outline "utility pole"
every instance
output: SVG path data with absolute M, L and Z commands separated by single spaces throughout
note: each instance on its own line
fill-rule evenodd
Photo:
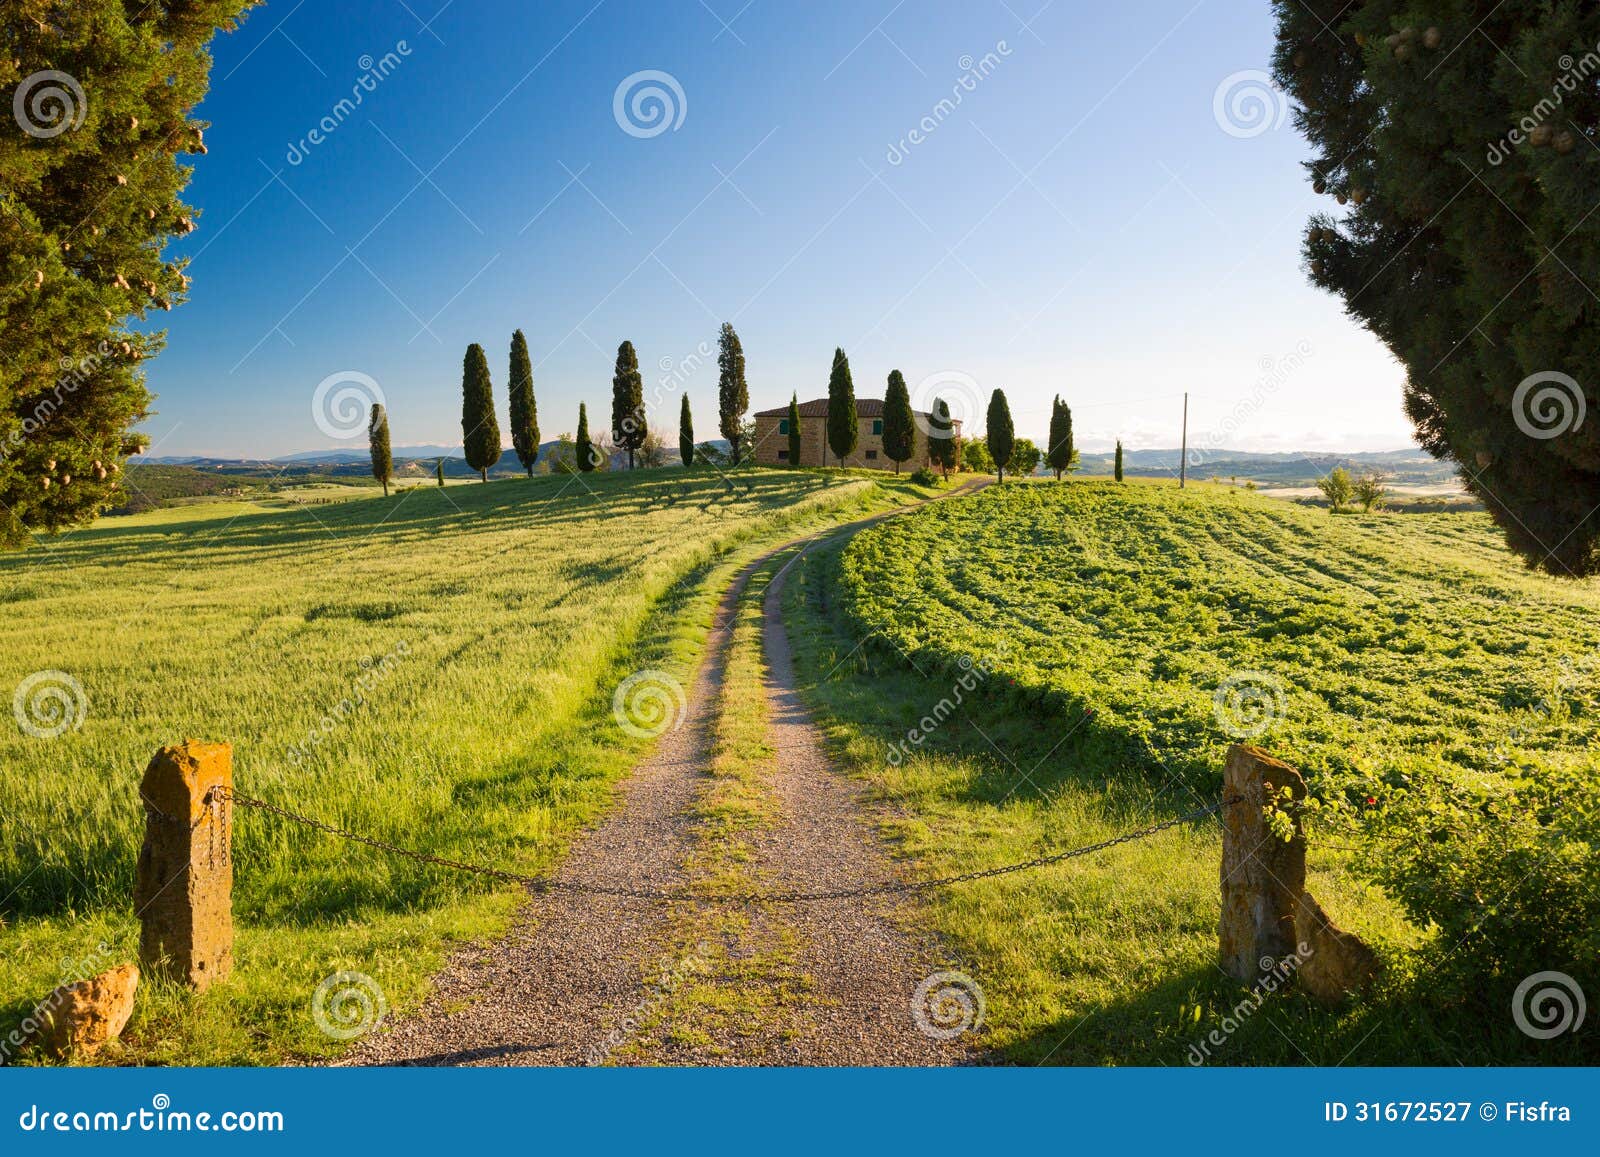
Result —
M 1182 434 L 1182 446 L 1180 460 L 1180 489 L 1186 488 L 1187 434 L 1187 423 L 1188 391 L 1184 395 Z

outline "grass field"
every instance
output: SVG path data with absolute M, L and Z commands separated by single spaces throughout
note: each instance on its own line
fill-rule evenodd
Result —
M 644 474 L 506 481 L 282 512 L 226 502 L 115 519 L 0 559 L 0 598 L 6 605 L 1 683 L 9 689 L 36 671 L 62 672 L 82 693 L 81 725 L 50 739 L 13 727 L 0 734 L 0 816 L 0 1038 L 52 987 L 90 961 L 129 959 L 137 936 L 129 902 L 142 820 L 135 785 L 154 748 L 189 737 L 233 742 L 238 790 L 408 847 L 530 872 L 549 866 L 578 827 L 595 816 L 639 748 L 611 720 L 611 687 L 639 666 L 683 671 L 700 645 L 717 581 L 760 541 L 916 496 L 909 484 L 838 474 L 760 472 L 735 478 L 657 470 Z M 337 1046 L 317 1033 L 306 1010 L 317 982 L 341 967 L 374 975 L 396 1008 L 415 1002 L 450 943 L 502 928 L 515 898 L 512 892 L 369 853 L 254 813 L 240 813 L 235 831 L 236 980 L 195 999 L 151 985 L 114 1060 L 249 1063 L 328 1053 Z
M 810 557 L 791 587 L 787 611 L 803 679 L 847 766 L 877 787 L 886 829 L 928 875 L 994 866 L 1101 839 L 1185 812 L 1217 796 L 1222 755 L 1243 726 L 1318 782 L 1357 786 L 1395 768 L 1447 764 L 1491 772 L 1509 758 L 1593 767 L 1594 657 L 1600 644 L 1600 589 L 1525 573 L 1484 516 L 1471 514 L 1339 516 L 1226 488 L 1048 482 L 1012 485 L 911 513 Z M 1080 861 L 935 893 L 930 916 L 987 990 L 991 1045 L 1006 1059 L 1028 1063 L 1194 1063 L 1191 1047 L 1227 1023 L 1242 993 L 1215 967 L 1219 828 L 1210 820 Z M 1372 940 L 1390 968 L 1378 990 L 1338 1010 L 1292 995 L 1242 1019 L 1204 1064 L 1569 1063 L 1594 1057 L 1582 1036 L 1534 1042 L 1514 1029 L 1502 991 L 1484 992 L 1494 1011 L 1432 1002 L 1415 954 L 1430 935 L 1349 870 L 1349 853 L 1313 842 L 1311 887 L 1336 919 Z

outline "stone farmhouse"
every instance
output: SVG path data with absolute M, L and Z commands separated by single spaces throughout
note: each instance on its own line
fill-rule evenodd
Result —
M 843 464 L 847 467 L 893 470 L 896 464 L 883 453 L 883 398 L 857 398 L 858 443 L 854 452 L 846 456 Z M 789 466 L 789 409 L 786 405 L 755 413 L 754 462 L 766 466 Z M 828 398 L 820 398 L 799 404 L 800 430 L 800 461 L 796 465 L 811 467 L 840 465 L 828 448 L 826 431 Z M 929 414 L 920 411 L 917 415 L 917 432 L 913 457 L 902 465 L 907 472 L 922 468 L 938 469 L 931 459 L 925 430 L 929 428 Z M 961 447 L 962 421 L 953 419 L 954 435 L 958 463 Z

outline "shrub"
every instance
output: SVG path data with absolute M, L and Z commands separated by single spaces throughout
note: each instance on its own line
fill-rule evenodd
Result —
M 1327 475 L 1318 481 L 1317 486 L 1327 499 L 1333 512 L 1338 512 L 1351 503 L 1354 496 L 1354 485 L 1348 471 L 1341 467 L 1336 467 Z
M 941 483 L 941 477 L 926 466 L 914 472 L 910 477 L 914 484 L 925 487 L 938 487 Z

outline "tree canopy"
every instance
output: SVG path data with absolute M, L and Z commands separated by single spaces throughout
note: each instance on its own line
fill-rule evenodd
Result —
M 849 362 L 842 348 L 836 348 L 828 386 L 827 440 L 830 449 L 842 467 L 844 458 L 856 449 L 859 435 L 855 396 Z
M 510 423 L 513 446 L 519 460 L 531 478 L 539 454 L 540 438 L 533 384 L 531 359 L 524 333 L 519 329 L 513 333 L 511 348 L 508 386 Z

